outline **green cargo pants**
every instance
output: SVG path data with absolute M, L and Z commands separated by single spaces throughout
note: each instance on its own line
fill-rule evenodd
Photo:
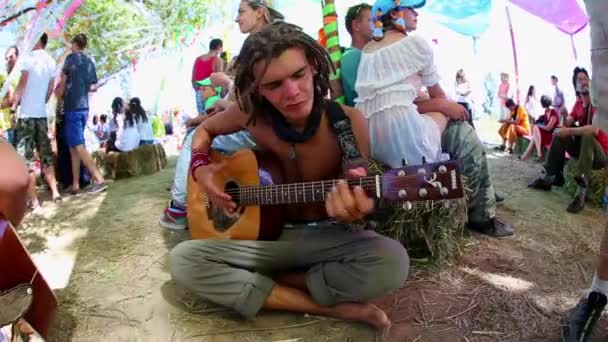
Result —
M 467 122 L 450 122 L 444 132 L 442 139 L 442 148 L 444 153 L 448 153 L 453 159 L 460 159 L 461 163 L 461 171 L 463 175 L 467 177 L 467 185 L 471 189 L 472 193 L 468 203 L 468 220 L 471 222 L 482 222 L 487 221 L 495 217 L 496 203 L 494 187 L 491 180 L 485 150 L 474 129 Z
M 307 289 L 316 303 L 325 306 L 331 306 L 341 302 L 363 302 L 383 295 L 402 286 L 407 278 L 409 267 L 409 258 L 403 246 L 398 242 L 368 230 L 350 231 L 343 225 L 322 221 L 314 226 L 300 225 L 286 228 L 278 241 L 242 241 L 213 239 L 186 241 L 175 247 L 170 256 L 170 270 L 175 281 L 199 296 L 214 303 L 233 309 L 248 318 L 253 318 L 262 308 L 274 285 L 273 275 L 298 271 L 307 272 Z

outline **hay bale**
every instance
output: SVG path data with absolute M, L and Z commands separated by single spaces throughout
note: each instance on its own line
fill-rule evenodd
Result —
M 384 201 L 380 201 L 380 208 L 371 219 L 371 228 L 381 234 L 401 242 L 406 248 L 411 258 L 420 261 L 424 261 L 432 263 L 440 263 L 459 255 L 466 235 L 465 230 L 467 219 L 467 194 L 463 199 L 421 202 L 415 203 L 412 210 L 406 210 L 399 206 L 390 205 Z M 389 168 L 376 162 L 371 162 L 370 171 L 375 174 L 381 173 Z M 462 185 L 466 184 L 465 178 Z
M 118 179 L 134 177 L 142 175 L 146 175 L 155 173 L 165 168 L 167 164 L 167 158 L 163 147 L 159 144 L 153 145 L 143 145 L 132 151 L 128 152 L 112 152 L 106 153 L 102 151 L 98 151 L 92 154 L 93 158 L 104 176 L 109 179 Z
M 518 155 L 523 155 L 530 144 L 530 140 L 529 139 L 525 137 L 519 136 L 516 142 L 515 148 L 514 149 L 514 153 Z
M 608 168 L 602 168 L 604 169 L 592 170 L 589 187 L 587 193 L 587 198 L 589 202 L 596 206 L 601 207 L 602 205 L 604 193 L 608 184 Z M 573 196 L 576 194 L 577 186 L 574 176 L 578 174 L 578 161 L 575 159 L 570 159 L 566 164 L 564 171 L 564 176 L 565 180 L 564 189 L 569 195 Z

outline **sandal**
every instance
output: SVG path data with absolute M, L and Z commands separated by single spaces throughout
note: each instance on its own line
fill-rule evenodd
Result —
M 59 196 L 52 198 L 53 203 L 58 204 L 62 203 L 63 201 L 62 197 L 59 194 Z

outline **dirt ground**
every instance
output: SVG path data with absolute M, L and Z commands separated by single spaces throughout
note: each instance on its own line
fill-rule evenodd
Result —
M 173 167 L 155 175 L 111 183 L 108 193 L 68 198 L 59 208 L 47 202 L 41 214 L 31 215 L 19 229 L 42 272 L 56 290 L 61 305 L 51 341 L 249 341 L 338 341 L 363 342 L 376 340 L 375 333 L 367 326 L 309 316 L 283 313 L 263 313 L 254 321 L 245 321 L 234 314 L 199 300 L 173 285 L 167 267 L 168 250 L 188 236 L 163 229 L 156 224 L 170 196 L 167 190 L 173 175 Z M 473 235 L 462 257 L 436 269 L 414 269 L 404 288 L 376 301 L 387 312 L 394 324 L 390 336 L 390 341 L 557 341 L 561 319 L 590 285 L 600 240 L 607 215 L 591 207 L 578 215 L 567 214 L 565 210 L 570 198 L 557 189 L 548 194 L 528 190 L 525 185 L 539 174 L 540 164 L 533 162 L 521 162 L 506 154 L 489 152 L 489 159 L 497 188 L 508 197 L 498 210 L 498 215 L 516 226 L 517 236 L 503 241 Z M 494 138 L 495 124 L 482 122 L 479 128 L 489 141 Z M 596 340 L 604 340 L 608 334 L 608 322 L 604 317 Z

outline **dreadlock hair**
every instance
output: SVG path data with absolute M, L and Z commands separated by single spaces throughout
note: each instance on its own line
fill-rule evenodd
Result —
M 327 95 L 330 89 L 330 73 L 335 71 L 328 52 L 311 37 L 303 32 L 301 28 L 295 25 L 283 22 L 277 22 L 266 26 L 261 30 L 250 35 L 245 41 L 236 63 L 235 94 L 241 111 L 251 116 L 247 124 L 255 124 L 257 117 L 270 117 L 269 110 L 276 110 L 269 101 L 259 95 L 258 90 L 260 79 L 256 79 L 254 72 L 254 66 L 260 62 L 264 63 L 262 75 L 266 72 L 272 59 L 278 57 L 287 50 L 293 48 L 303 49 L 309 63 L 316 72 L 313 77 L 314 93 L 314 102 L 312 112 L 320 111 L 323 107 Z
M 132 114 L 137 122 L 148 122 L 148 118 L 146 112 L 141 105 L 141 100 L 137 97 L 135 97 L 129 100 L 129 110 Z

